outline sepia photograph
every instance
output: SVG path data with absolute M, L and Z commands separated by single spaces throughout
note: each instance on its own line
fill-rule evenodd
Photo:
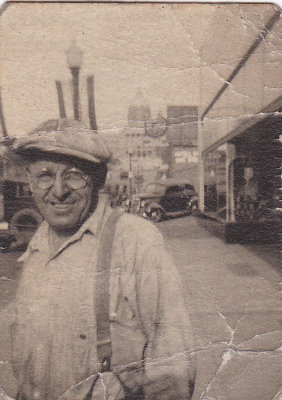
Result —
M 276 3 L 196 2 L 26 1 L 7 1 L 0 7 L 0 400 L 282 400 L 280 231 L 281 227 L 282 30 L 281 9 Z

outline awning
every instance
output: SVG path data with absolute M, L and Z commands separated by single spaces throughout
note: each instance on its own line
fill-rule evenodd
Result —
M 243 123 L 225 136 L 221 138 L 208 147 L 202 152 L 202 156 L 204 156 L 210 152 L 217 149 L 217 148 L 226 143 L 229 142 L 236 137 L 240 135 L 249 129 L 263 120 L 272 116 L 279 116 L 282 111 L 282 95 L 273 102 L 263 109 L 257 114 L 250 117 Z

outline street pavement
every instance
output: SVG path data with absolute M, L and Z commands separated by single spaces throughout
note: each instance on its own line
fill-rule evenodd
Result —
M 195 339 L 195 352 L 197 356 L 197 380 L 193 399 L 210 400 L 269 400 L 274 398 L 279 391 L 281 380 L 281 356 L 278 351 L 281 341 L 279 318 L 279 274 L 273 266 L 245 247 L 235 244 L 227 244 L 201 227 L 201 220 L 191 217 L 167 221 L 159 225 L 173 254 L 183 280 L 188 305 L 194 329 Z
M 194 331 L 194 346 L 193 351 L 197 364 L 197 376 L 193 400 L 281 400 L 282 395 L 279 391 L 281 372 L 281 356 L 279 352 L 281 341 L 279 318 L 279 285 L 280 277 L 276 268 L 262 257 L 244 246 L 235 244 L 227 244 L 204 227 L 200 219 L 190 216 L 161 222 L 157 225 L 163 234 L 181 275 L 187 303 Z M 0 301 L 1 307 L 0 324 L 1 328 L 0 335 L 0 383 L 10 396 L 15 396 L 15 385 L 10 362 L 10 344 L 9 327 L 13 313 L 12 302 L 15 296 L 22 266 L 15 262 L 20 253 L 1 253 L 0 258 Z

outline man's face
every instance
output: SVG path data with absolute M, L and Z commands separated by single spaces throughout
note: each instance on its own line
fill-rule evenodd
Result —
M 32 162 L 29 167 L 30 180 L 35 202 L 39 210 L 50 226 L 53 230 L 64 234 L 77 231 L 88 217 L 93 208 L 93 202 L 96 197 L 98 189 L 94 187 L 91 176 L 81 169 L 75 162 L 55 159 L 49 158 Z

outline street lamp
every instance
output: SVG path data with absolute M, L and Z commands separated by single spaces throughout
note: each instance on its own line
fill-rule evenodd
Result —
M 75 121 L 80 119 L 79 110 L 79 75 L 80 69 L 82 65 L 83 52 L 79 49 L 74 40 L 71 44 L 70 46 L 66 51 L 66 55 L 68 67 L 69 67 L 72 75 L 73 93 L 73 103 L 74 117 Z

